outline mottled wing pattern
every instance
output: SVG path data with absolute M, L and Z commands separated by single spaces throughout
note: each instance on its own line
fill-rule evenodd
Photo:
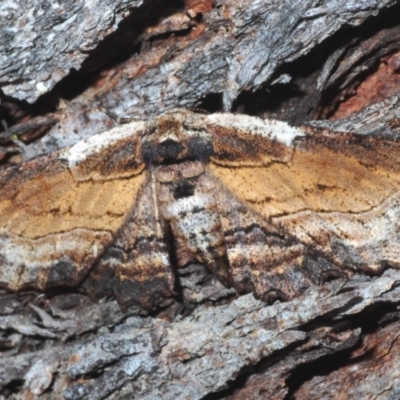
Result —
M 113 241 L 103 255 L 84 284 L 85 289 L 97 296 L 111 295 L 115 297 L 121 305 L 128 304 L 135 302 L 148 310 L 156 306 L 160 306 L 174 294 L 175 281 L 174 274 L 170 261 L 170 253 L 167 226 L 159 216 L 158 203 L 155 197 L 155 189 L 151 182 L 152 178 L 147 170 L 145 175 L 150 175 L 138 193 L 135 202 L 123 224 L 116 234 Z
M 144 127 L 143 122 L 135 122 L 91 138 L 63 151 L 52 154 L 4 171 L 0 175 L 0 286 L 7 289 L 16 290 L 28 288 L 42 290 L 57 286 L 76 287 L 90 274 L 87 288 L 93 295 L 114 294 L 122 304 L 133 300 L 149 308 L 172 294 L 173 280 L 169 265 L 169 255 L 165 245 L 161 245 L 156 241 L 164 240 L 159 221 L 155 221 L 154 210 L 144 209 L 143 203 L 154 204 L 154 197 L 151 192 L 151 176 L 140 159 L 140 140 Z M 146 288 L 148 292 L 144 297 L 143 290 L 127 292 L 125 281 L 130 281 L 130 289 L 141 287 L 142 280 L 148 280 Z M 118 264 L 112 257 L 119 251 Z M 100 280 L 99 284 L 93 285 L 95 279 Z M 136 219 L 136 225 L 132 223 L 132 218 Z M 143 250 L 138 256 L 137 249 Z M 99 277 L 99 272 L 106 274 Z
M 213 138 L 214 153 L 208 165 L 209 178 L 221 183 L 217 203 L 224 234 L 233 285 L 240 290 L 253 291 L 266 300 L 271 297 L 291 298 L 308 285 L 351 270 L 379 271 L 384 267 L 400 267 L 400 162 L 400 144 L 398 140 L 379 137 L 318 132 L 308 135 L 283 123 L 227 114 L 217 114 L 207 117 L 207 127 Z

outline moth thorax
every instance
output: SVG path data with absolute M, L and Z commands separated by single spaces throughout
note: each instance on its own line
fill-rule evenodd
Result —
M 195 161 L 207 161 L 213 153 L 213 148 L 211 140 L 208 136 L 196 136 L 180 138 L 168 136 L 170 137 L 153 138 L 150 136 L 144 139 L 141 146 L 141 156 L 144 162 L 148 165 L 166 165 L 183 162 L 188 160 Z

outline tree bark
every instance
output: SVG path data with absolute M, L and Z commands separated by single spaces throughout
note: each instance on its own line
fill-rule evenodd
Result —
M 334 131 L 398 136 L 400 108 L 398 89 L 400 58 L 400 26 L 396 18 L 400 4 L 394 0 L 360 1 L 327 0 L 248 2 L 239 0 L 135 1 L 100 2 L 94 1 L 55 2 L 4 1 L 0 6 L 0 50 L 1 118 L 10 128 L 0 136 L 2 168 L 68 146 L 84 138 L 134 119 L 144 120 L 174 107 L 199 108 L 210 112 L 225 111 L 284 120 L 295 125 L 330 129 Z M 295 300 L 267 305 L 250 294 L 240 295 L 218 283 L 202 284 L 203 269 L 196 269 L 178 277 L 186 295 L 151 315 L 138 307 L 121 309 L 113 298 L 95 302 L 80 293 L 57 290 L 46 294 L 30 291 L 15 293 L 0 292 L 0 399 L 156 399 L 358 399 L 366 398 L 395 399 L 400 397 L 398 343 L 400 288 L 400 271 L 389 270 L 375 277 L 357 275 L 349 280 L 339 279 L 311 288 Z M 18 135 L 26 144 L 16 148 L 9 133 Z

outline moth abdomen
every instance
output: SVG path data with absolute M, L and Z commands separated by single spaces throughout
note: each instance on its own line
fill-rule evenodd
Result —
M 214 182 L 206 175 L 204 164 L 197 161 L 188 161 L 167 166 L 159 166 L 155 172 L 157 183 L 157 197 L 161 211 L 160 216 L 170 225 L 172 234 L 174 238 L 174 243 L 177 265 L 179 269 L 194 261 L 199 262 L 207 267 L 222 281 L 226 284 L 230 282 L 228 265 L 223 231 L 214 191 L 215 189 Z

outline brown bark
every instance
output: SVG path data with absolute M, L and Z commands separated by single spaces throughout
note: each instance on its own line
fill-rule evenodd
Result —
M 6 0 L 0 7 L 5 18 L 1 20 L 1 119 L 7 121 L 11 131 L 0 136 L 0 153 L 6 166 L 20 161 L 8 133 L 17 134 L 28 144 L 21 154 L 26 159 L 67 146 L 83 138 L 124 123 L 126 119 L 144 119 L 174 107 L 202 108 L 210 112 L 223 110 L 284 120 L 294 124 L 328 128 L 336 131 L 395 136 L 399 134 L 398 60 L 400 27 L 395 17 L 400 9 L 397 1 L 304 1 L 252 2 L 220 0 L 158 2 L 146 0 L 110 2 L 63 2 L 59 9 L 46 2 L 22 2 L 18 9 Z M 49 293 L 0 293 L 0 399 L 133 399 L 202 399 L 297 399 L 366 398 L 395 399 L 399 397 L 398 374 L 399 272 L 391 270 L 378 277 L 355 276 L 351 281 L 336 279 L 320 287 L 314 287 L 293 301 L 268 305 L 248 294 L 240 296 L 216 283 L 203 286 L 204 270 L 198 269 L 178 277 L 186 294 L 168 307 L 150 316 L 137 307 L 122 310 L 113 298 L 95 302 L 80 294 L 60 290 Z

